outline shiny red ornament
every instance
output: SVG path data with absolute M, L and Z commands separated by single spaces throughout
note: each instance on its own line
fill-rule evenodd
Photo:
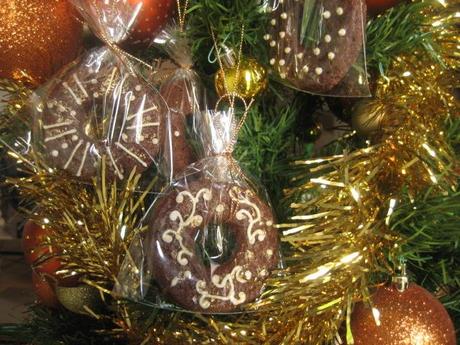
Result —
M 47 278 L 34 272 L 32 274 L 32 279 L 33 287 L 34 291 L 38 298 L 39 302 L 46 306 L 52 308 L 57 308 L 60 304 L 57 298 L 54 287 Z
M 45 255 L 50 255 L 57 254 L 57 250 L 51 246 L 47 245 L 48 241 L 47 238 L 49 235 L 49 230 L 31 221 L 25 223 L 23 231 L 23 242 L 22 240 L 24 255 L 25 259 L 27 263 L 32 264 L 36 262 Z
M 152 40 L 156 33 L 163 28 L 167 21 L 174 12 L 177 2 L 176 0 L 128 0 L 133 6 L 142 3 L 142 6 L 136 21 L 129 37 L 126 42 L 131 45 L 148 45 Z
M 455 328 L 444 306 L 426 290 L 412 282 L 404 292 L 399 292 L 394 285 L 378 288 L 371 299 L 373 307 L 371 310 L 365 303 L 358 303 L 352 312 L 351 327 L 355 345 L 456 345 Z
M 372 15 L 376 15 L 396 5 L 402 1 L 400 0 L 366 0 L 367 8 L 369 14 Z

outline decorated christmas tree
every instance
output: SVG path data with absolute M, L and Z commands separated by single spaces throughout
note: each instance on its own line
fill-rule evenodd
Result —
M 27 220 L 23 230 L 24 257 L 33 269 L 32 281 L 37 298 L 23 324 L 0 325 L 0 341 L 10 344 L 252 344 L 455 345 L 460 317 L 459 229 L 460 197 L 458 190 L 460 51 L 460 3 L 456 0 L 419 1 L 371 0 L 30 0 L 8 0 L 0 10 L 0 85 L 4 106 L 1 111 L 0 136 L 2 158 L 16 167 L 2 176 L 4 185 L 19 196 L 19 209 Z

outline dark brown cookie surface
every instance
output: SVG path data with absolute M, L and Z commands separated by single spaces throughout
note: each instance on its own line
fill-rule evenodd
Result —
M 100 157 L 105 156 L 109 171 L 107 175 L 122 177 L 134 167 L 140 172 L 146 169 L 160 152 L 165 129 L 164 115 L 167 111 L 164 102 L 158 94 L 135 75 L 128 73 L 115 57 L 106 56 L 111 52 L 102 50 L 95 50 L 83 60 L 71 66 L 61 73 L 49 88 L 41 119 L 41 131 L 44 153 L 50 166 L 68 170 L 71 174 L 84 178 L 89 178 L 95 175 Z
M 366 16 L 365 3 L 361 0 L 321 0 L 316 2 L 317 7 L 313 27 L 315 31 L 314 40 L 302 40 L 302 24 L 304 9 L 304 1 L 294 0 L 283 0 L 274 11 L 270 23 L 270 31 L 265 37 L 270 46 L 271 52 L 270 64 L 276 69 L 280 77 L 288 81 L 294 86 L 302 90 L 321 93 L 329 91 L 343 79 L 351 67 L 357 60 L 362 49 L 363 39 L 363 27 Z M 311 35 L 311 29 L 304 34 Z
M 233 311 L 243 304 L 252 301 L 260 295 L 265 280 L 278 261 L 278 231 L 273 227 L 274 219 L 270 207 L 260 200 L 251 190 L 231 184 L 213 183 L 204 179 L 198 179 L 183 187 L 178 187 L 159 200 L 153 212 L 149 226 L 150 233 L 147 242 L 153 254 L 153 271 L 155 279 L 163 291 L 171 300 L 189 310 L 213 313 Z M 205 247 L 201 241 L 206 230 L 214 225 L 224 225 L 234 238 L 234 247 L 229 256 L 222 262 L 210 261 L 208 265 L 203 262 L 202 255 Z

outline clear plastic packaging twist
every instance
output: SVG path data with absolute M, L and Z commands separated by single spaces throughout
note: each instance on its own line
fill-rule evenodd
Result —
M 199 76 L 193 69 L 193 64 L 191 48 L 188 40 L 184 33 L 180 31 L 178 27 L 173 26 L 169 26 L 162 31 L 154 40 L 154 45 L 164 51 L 169 57 L 175 67 L 172 71 L 161 84 L 160 91 L 170 110 L 172 142 L 174 151 L 173 159 L 166 160 L 173 163 L 169 169 L 175 175 L 181 172 L 189 165 L 196 160 L 192 149 L 187 140 L 187 121 L 193 118 L 193 114 L 199 113 L 202 105 L 203 90 Z
M 271 9 L 272 13 L 269 25 L 269 31 L 264 37 L 269 44 L 270 63 L 272 67 L 278 74 L 281 80 L 290 86 L 300 90 L 316 94 L 335 96 L 347 96 L 352 97 L 369 95 L 369 89 L 367 77 L 365 57 L 365 37 L 366 3 L 362 0 L 272 0 Z
M 104 156 L 107 166 L 107 177 L 122 178 L 128 175 L 134 167 L 138 173 L 144 171 L 155 162 L 159 161 L 168 144 L 167 140 L 169 128 L 168 108 L 158 91 L 153 88 L 137 73 L 136 60 L 124 52 L 117 46 L 127 35 L 139 11 L 139 6 L 131 6 L 128 0 L 101 1 L 91 0 L 72 0 L 74 4 L 89 24 L 92 30 L 105 42 L 106 46 L 92 49 L 57 74 L 53 79 L 37 92 L 33 98 L 36 122 L 34 130 L 34 141 L 36 149 L 50 168 L 63 169 L 75 176 L 88 179 L 95 175 Z
M 242 171 L 231 155 L 239 127 L 236 122 L 234 111 L 206 111 L 197 120 L 200 135 L 206 157 L 188 167 L 164 193 L 155 201 L 145 222 L 146 230 L 143 236 L 133 243 L 130 254 L 126 257 L 114 292 L 126 298 L 149 301 L 158 307 L 179 307 L 186 310 L 203 313 L 232 313 L 241 311 L 247 303 L 255 301 L 262 293 L 265 281 L 279 262 L 279 241 L 273 212 L 262 189 Z

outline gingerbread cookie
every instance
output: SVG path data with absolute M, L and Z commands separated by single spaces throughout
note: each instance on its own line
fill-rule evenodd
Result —
M 310 23 L 306 23 L 304 18 L 305 2 L 298 0 L 279 1 L 278 7 L 274 10 L 270 25 L 270 32 L 263 37 L 269 42 L 271 56 L 270 63 L 278 72 L 280 77 L 291 83 L 295 87 L 307 91 L 322 93 L 329 91 L 343 79 L 351 67 L 357 60 L 363 46 L 364 24 L 366 16 L 366 8 L 364 0 L 319 0 L 314 3 L 313 13 L 310 17 Z
M 89 178 L 95 175 L 99 159 L 105 155 L 108 168 L 108 176 L 117 176 L 121 178 L 135 166 L 138 173 L 148 168 L 161 149 L 166 123 L 164 117 L 167 112 L 167 108 L 159 94 L 136 76 L 127 72 L 125 68 L 105 47 L 88 55 L 84 60 L 70 66 L 50 85 L 41 116 L 40 126 L 44 153 L 46 160 L 50 166 L 63 169 L 78 177 Z
M 153 254 L 152 267 L 155 279 L 162 290 L 171 300 L 189 310 L 211 313 L 228 312 L 233 311 L 243 304 L 254 300 L 260 295 L 264 281 L 276 266 L 278 261 L 278 238 L 277 231 L 274 227 L 274 218 L 270 207 L 260 199 L 249 189 L 230 183 L 220 183 L 201 178 L 176 188 L 157 202 L 149 224 L 150 232 L 147 241 Z M 207 229 L 216 225 L 225 226 L 234 238 L 234 247 L 226 258 L 218 262 L 211 258 L 208 266 L 203 259 L 203 251 L 207 250 L 200 240 Z

